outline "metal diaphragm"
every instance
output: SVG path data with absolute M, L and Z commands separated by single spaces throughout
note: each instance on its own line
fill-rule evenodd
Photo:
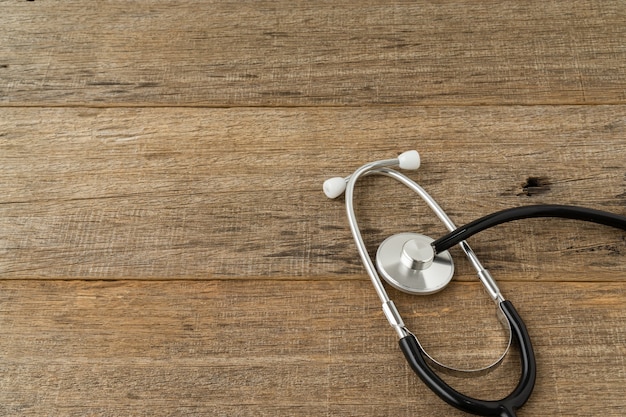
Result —
M 442 290 L 450 281 L 454 273 L 454 265 L 451 256 L 447 250 L 436 255 L 431 244 L 435 239 L 416 233 L 401 233 L 389 237 L 379 245 L 376 257 L 376 261 L 379 272 L 388 283 L 395 288 L 411 294 L 431 294 Z

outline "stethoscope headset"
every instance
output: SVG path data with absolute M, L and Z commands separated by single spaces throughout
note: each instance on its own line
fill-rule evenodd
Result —
M 382 303 L 382 309 L 386 318 L 399 336 L 399 345 L 411 368 L 428 387 L 444 401 L 461 410 L 472 414 L 485 416 L 516 417 L 516 411 L 526 403 L 534 388 L 537 368 L 531 340 L 524 323 L 511 302 L 504 298 L 491 274 L 484 268 L 471 248 L 465 240 L 476 233 L 506 222 L 527 218 L 546 217 L 565 218 L 591 222 L 626 230 L 626 217 L 602 211 L 575 206 L 555 205 L 532 205 L 503 210 L 483 217 L 458 228 L 454 224 L 432 197 L 418 184 L 400 172 L 390 168 L 394 166 L 408 170 L 417 170 L 420 165 L 420 156 L 416 150 L 401 153 L 397 158 L 372 162 L 361 166 L 351 176 L 330 178 L 324 182 L 323 189 L 327 197 L 333 199 L 345 192 L 345 200 L 348 222 L 360 256 L 367 272 Z M 441 290 L 451 281 L 454 271 L 454 265 L 448 249 L 458 244 L 476 270 L 479 279 L 496 305 L 499 318 L 509 333 L 509 341 L 504 353 L 491 365 L 478 369 L 459 369 L 447 366 L 435 360 L 422 347 L 416 336 L 407 329 L 399 312 L 387 294 L 379 275 L 392 287 L 411 294 L 431 294 Z M 444 224 L 450 233 L 436 240 L 418 233 L 400 233 L 389 237 L 382 242 L 377 250 L 375 267 L 361 235 L 355 215 L 353 198 L 355 185 L 359 178 L 370 175 L 381 175 L 393 178 L 418 194 Z M 509 395 L 499 400 L 491 401 L 476 399 L 460 393 L 439 377 L 435 370 L 453 374 L 482 375 L 497 367 L 506 356 L 512 343 L 519 348 L 521 374 L 517 385 Z

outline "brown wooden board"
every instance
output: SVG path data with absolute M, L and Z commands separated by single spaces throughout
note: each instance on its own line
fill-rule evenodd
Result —
M 491 212 L 514 206 L 542 203 L 574 204 L 626 214 L 626 106 L 550 106 L 546 107 L 495 107 L 335 109 L 0 109 L 0 269 L 4 278 L 48 278 L 233 279 L 261 276 L 290 279 L 306 279 L 334 274 L 343 280 L 363 273 L 346 221 L 343 199 L 329 201 L 321 191 L 322 182 L 330 176 L 347 175 L 364 161 L 394 157 L 398 151 L 417 147 L 422 153 L 423 166 L 410 176 L 422 184 L 459 225 Z M 601 226 L 562 221 L 535 219 L 508 224 L 474 237 L 470 241 L 499 279 L 518 281 L 620 279 L 626 268 L 621 258 L 626 248 L 624 234 Z M 372 252 L 387 235 L 403 231 L 414 231 L 437 237 L 447 230 L 417 197 L 389 179 L 366 179 L 358 189 L 356 207 Z M 461 277 L 473 274 L 466 263 L 457 262 Z
M 397 345 L 394 331 L 387 325 L 374 292 L 368 281 L 335 281 L 330 278 L 320 281 L 286 282 L 262 280 L 220 281 L 126 281 L 104 282 L 59 281 L 0 281 L 1 358 L 0 409 L 3 415 L 134 415 L 145 416 L 192 415 L 277 416 L 308 415 L 376 415 L 389 413 L 407 417 L 419 414 L 438 416 L 463 416 L 433 396 L 408 368 Z M 535 393 L 519 415 L 619 416 L 626 405 L 624 397 L 626 294 L 623 283 L 590 282 L 586 283 L 505 283 L 503 287 L 526 320 L 537 353 L 538 375 Z M 408 324 L 432 354 L 449 363 L 462 366 L 484 364 L 498 356 L 504 338 L 492 304 L 476 283 L 455 283 L 436 296 L 419 298 L 392 293 Z M 514 387 L 518 372 L 515 355 L 490 375 L 474 379 L 447 378 L 451 384 L 473 395 L 496 398 Z
M 626 7 L 622 1 L 501 2 L 310 1 L 98 1 L 0 0 L 0 365 L 0 416 L 360 416 L 464 416 L 435 397 L 408 368 L 357 255 L 347 224 L 343 198 L 329 202 L 320 191 L 326 177 L 348 175 L 361 164 L 414 148 L 422 152 L 422 169 L 409 175 L 427 189 L 458 224 L 507 207 L 544 203 L 575 204 L 626 215 Z M 625 233 L 574 221 L 535 219 L 500 226 L 471 238 L 470 243 L 527 323 L 538 356 L 537 388 L 519 416 L 623 416 L 625 405 Z M 452 249 L 457 272 L 450 287 L 435 296 L 416 298 L 388 289 L 408 325 L 432 354 L 451 366 L 484 366 L 499 356 L 506 342 L 492 305 L 460 251 Z M 437 237 L 446 231 L 420 200 L 387 178 L 365 178 L 357 188 L 356 209 L 370 253 L 393 232 L 414 231 Z M 510 392 L 519 373 L 515 351 L 500 368 L 482 379 L 446 379 L 467 394 L 493 399 Z
M 624 103 L 626 99 L 626 14 L 622 1 L 505 1 L 392 2 L 377 0 L 343 2 L 329 1 L 300 2 L 284 1 L 97 1 L 73 0 L 60 2 L 2 0 L 2 28 L 0 32 L 0 103 L 7 105 L 95 105 L 240 106 L 410 104 L 543 104 Z

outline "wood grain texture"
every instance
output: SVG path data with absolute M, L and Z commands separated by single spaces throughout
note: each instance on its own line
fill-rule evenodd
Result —
M 4 278 L 233 278 L 260 276 L 290 279 L 332 275 L 357 278 L 363 275 L 346 222 L 342 201 L 328 201 L 321 192 L 321 183 L 330 175 L 346 175 L 363 161 L 392 156 L 399 149 L 420 148 L 424 163 L 421 171 L 411 175 L 435 196 L 459 225 L 498 209 L 534 203 L 576 204 L 625 214 L 626 190 L 626 106 L 575 107 L 545 107 L 319 109 L 0 109 L 0 272 Z M 601 227 L 564 221 L 536 220 L 507 224 L 471 239 L 478 254 L 485 257 L 491 270 L 506 280 L 570 280 L 619 279 L 626 269 L 622 256 L 626 251 L 625 234 Z M 372 250 L 391 233 L 412 229 L 437 237 L 446 230 L 417 198 L 385 179 L 366 179 L 358 194 L 358 212 Z M 459 263 L 460 276 L 474 275 L 465 263 Z M 529 178 L 543 178 L 544 185 L 528 187 Z
M 330 279 L 317 282 L 238 281 L 120 282 L 39 281 L 0 281 L 0 318 L 4 336 L 0 340 L 2 378 L 0 382 L 0 409 L 3 415 L 193 416 L 206 415 L 252 416 L 335 415 L 462 416 L 430 394 L 404 362 L 391 329 L 386 324 L 368 280 L 336 282 Z M 554 283 L 542 284 L 505 283 L 504 287 L 527 321 L 537 354 L 539 372 L 535 393 L 520 415 L 620 416 L 626 406 L 622 385 L 626 372 L 626 329 L 613 323 L 626 320 L 626 294 L 623 283 L 595 284 Z M 487 296 L 468 299 L 464 294 L 482 292 L 475 283 L 459 283 L 432 297 L 418 298 L 393 294 L 408 323 L 435 355 L 454 361 L 463 352 L 473 364 L 498 351 L 487 344 L 501 333 Z M 491 397 L 503 394 L 515 384 L 516 366 L 513 360 L 483 379 L 449 379 L 450 383 L 475 395 Z M 464 318 L 469 315 L 476 319 L 471 327 Z M 555 299 L 567 300 L 567 304 L 555 303 Z
M 502 208 L 537 203 L 577 204 L 626 215 L 626 5 L 620 1 L 380 1 L 97 1 L 0 1 L 0 416 L 227 416 L 231 417 L 284 416 L 464 416 L 432 395 L 406 365 L 358 258 L 346 222 L 343 201 L 328 201 L 321 192 L 321 182 L 330 175 L 346 175 L 362 163 L 416 147 L 423 155 L 422 169 L 412 174 L 459 224 Z M 526 321 L 537 353 L 538 386 L 519 416 L 623 416 L 626 405 L 626 297 L 625 233 L 594 225 L 537 219 L 500 226 L 470 239 L 472 246 Z M 415 298 L 389 289 L 406 322 L 430 353 L 451 366 L 483 366 L 498 357 L 506 341 L 489 300 L 459 252 L 454 250 L 457 271 L 451 287 L 431 297 Z M 356 191 L 358 216 L 371 251 L 390 234 L 411 229 L 436 237 L 445 231 L 423 203 L 386 178 L 366 178 Z M 514 352 L 498 370 L 484 378 L 447 381 L 469 395 L 493 399 L 509 393 L 519 373 Z
M 73 0 L 61 2 L 0 0 L 2 11 L 0 38 L 0 102 L 4 105 L 169 105 L 237 106 L 411 104 L 527 104 L 626 103 L 626 12 L 620 0 L 598 2 L 587 0 L 552 2 L 482 1 L 416 2 L 371 0 L 355 2 L 317 1 L 313 2 L 271 1 L 98 1 Z

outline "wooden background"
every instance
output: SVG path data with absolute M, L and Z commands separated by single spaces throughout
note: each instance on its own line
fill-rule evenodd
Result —
M 619 1 L 506 2 L 301 1 L 170 1 L 0 0 L 0 416 L 464 416 L 432 395 L 406 365 L 354 248 L 341 199 L 329 202 L 320 191 L 325 177 L 347 174 L 366 161 L 389 158 L 406 149 L 419 149 L 424 166 L 410 176 L 421 183 L 459 225 L 500 208 L 539 203 L 577 204 L 626 215 L 626 5 Z M 504 225 L 470 239 L 473 247 L 527 322 L 537 355 L 538 377 L 534 394 L 519 416 L 622 416 L 626 405 L 626 235 L 608 228 L 569 221 L 536 219 Z M 490 301 L 456 249 L 457 272 L 451 287 L 436 295 L 420 299 L 389 290 L 409 326 L 437 358 L 457 366 L 482 366 L 497 357 L 504 341 Z M 367 178 L 357 190 L 357 209 L 371 251 L 391 233 L 410 230 L 440 237 L 445 229 L 417 198 L 386 178 Z M 494 399 L 511 391 L 518 373 L 515 355 L 485 379 L 448 379 L 468 394 Z

